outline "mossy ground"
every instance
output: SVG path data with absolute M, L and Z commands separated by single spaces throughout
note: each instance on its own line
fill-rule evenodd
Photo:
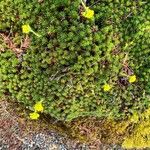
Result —
M 15 103 L 10 100 L 1 100 L 1 104 L 5 102 L 6 104 L 7 102 L 7 110 L 11 115 L 17 117 L 15 118 L 18 123 L 22 125 L 22 129 L 24 134 L 27 134 L 32 131 L 33 132 L 37 132 L 47 130 L 54 131 L 69 138 L 73 140 L 79 141 L 82 143 L 86 143 L 92 147 L 90 148 L 98 147 L 101 145 L 121 144 L 122 141 L 126 134 L 123 128 L 123 132 L 118 133 L 118 127 L 122 128 L 121 123 L 117 123 L 113 121 L 100 120 L 93 117 L 94 118 L 80 118 L 73 121 L 69 123 L 56 120 L 56 119 L 51 117 L 48 115 L 42 114 L 39 120 L 34 121 L 29 119 L 29 115 L 30 110 L 29 110 L 24 107 L 19 103 Z M 4 119 L 6 119 L 6 116 L 4 116 Z

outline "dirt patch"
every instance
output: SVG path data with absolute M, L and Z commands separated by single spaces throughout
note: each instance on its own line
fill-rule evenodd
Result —
M 18 108 L 16 103 L 16 109 L 15 106 L 12 110 L 12 105 L 6 101 L 0 101 L 1 106 L 0 109 L 0 149 L 3 150 L 54 150 L 66 150 L 81 149 L 85 150 L 89 149 L 88 145 L 81 143 L 78 141 L 68 139 L 68 137 L 64 134 L 58 134 L 55 129 L 49 129 L 49 126 L 44 124 L 41 120 L 35 121 L 34 122 L 25 118 L 26 115 L 27 117 L 27 112 L 25 111 L 18 113 Z
M 117 135 L 117 138 L 113 135 L 114 131 L 112 132 L 110 131 L 109 126 L 111 127 L 109 124 L 107 125 L 106 122 L 101 121 L 97 121 L 96 118 L 91 118 L 91 122 L 88 118 L 74 121 L 70 123 L 64 123 L 60 121 L 54 119 L 49 116 L 43 114 L 39 120 L 33 121 L 29 119 L 29 110 L 24 108 L 18 103 L 10 102 L 12 101 L 1 100 L 0 103 L 0 150 L 115 150 L 122 150 L 122 148 L 114 143 L 114 145 L 110 142 L 119 140 Z M 102 129 L 100 128 L 104 125 L 109 127 L 103 127 L 107 130 Z M 107 138 L 112 140 L 109 141 L 105 142 Z

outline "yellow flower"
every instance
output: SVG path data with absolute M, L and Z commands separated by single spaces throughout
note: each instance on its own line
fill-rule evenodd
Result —
M 22 32 L 27 34 L 27 33 L 31 32 L 31 28 L 28 24 L 26 25 L 22 25 Z
M 33 120 L 37 120 L 39 117 L 40 115 L 36 112 L 31 113 L 29 114 L 31 119 Z
M 94 15 L 94 11 L 92 10 L 88 7 L 86 7 L 85 10 L 85 12 L 82 12 L 82 16 L 89 19 L 92 19 Z
M 43 107 L 42 102 L 37 102 L 34 106 L 34 110 L 38 112 L 42 112 L 44 108 Z
M 111 88 L 112 87 L 108 84 L 105 84 L 103 87 L 104 92 L 105 91 L 109 91 Z
M 31 32 L 37 36 L 39 37 L 42 36 L 38 34 L 32 30 L 29 24 L 25 25 L 22 25 L 22 32 L 28 34 L 30 32 Z
M 137 76 L 133 75 L 129 77 L 129 82 L 132 83 L 136 81 L 136 77 Z

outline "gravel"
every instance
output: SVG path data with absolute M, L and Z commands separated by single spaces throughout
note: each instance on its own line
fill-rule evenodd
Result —
M 88 145 L 79 142 L 75 140 L 72 140 L 67 137 L 67 135 L 62 135 L 52 130 L 42 128 L 38 129 L 39 127 L 36 129 L 35 125 L 38 126 L 39 124 L 34 124 L 29 120 L 23 119 L 23 121 L 19 121 L 22 120 L 14 110 L 10 110 L 9 105 L 10 104 L 5 101 L 0 101 L 0 150 L 89 150 L 89 149 Z
M 10 109 L 9 104 L 7 101 L 0 101 L 0 150 L 124 150 L 119 147 L 120 146 L 114 145 L 104 145 L 102 144 L 97 147 L 96 147 L 82 143 L 76 140 L 70 139 L 67 135 L 63 135 L 58 132 L 55 131 L 48 128 L 44 128 L 43 126 L 39 126 L 43 123 L 39 122 L 36 123 L 29 120 L 25 117 L 23 118 L 19 116 L 19 113 L 16 113 L 15 107 L 14 110 Z

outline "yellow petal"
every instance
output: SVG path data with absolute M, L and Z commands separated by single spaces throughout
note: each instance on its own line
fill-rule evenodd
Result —
M 44 109 L 42 103 L 43 102 L 37 102 L 34 106 L 34 110 L 38 112 L 42 112 Z
M 129 77 L 129 82 L 132 83 L 136 81 L 136 77 L 137 76 L 133 75 Z
M 37 120 L 39 117 L 40 115 L 36 112 L 31 113 L 29 114 L 31 119 L 33 120 Z
M 31 27 L 28 25 L 22 25 L 22 32 L 27 34 L 28 33 L 31 31 Z
M 82 16 L 89 19 L 93 18 L 94 14 L 94 11 L 90 9 L 88 8 L 90 7 L 86 7 L 86 8 L 85 12 L 82 12 Z
M 108 84 L 105 84 L 103 87 L 104 92 L 105 91 L 109 91 L 111 88 L 112 87 Z

